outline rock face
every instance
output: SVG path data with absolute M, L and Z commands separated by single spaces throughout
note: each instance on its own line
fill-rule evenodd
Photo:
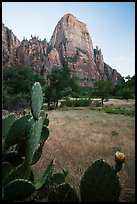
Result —
M 19 65 L 23 65 L 33 67 L 34 71 L 44 75 L 45 77 L 49 75 L 53 68 L 63 68 L 64 62 L 67 62 L 71 72 L 71 75 L 81 80 L 81 85 L 86 86 L 91 85 L 91 81 L 100 79 L 109 80 L 115 83 L 122 77 L 116 70 L 112 68 L 104 62 L 103 56 L 101 50 L 97 46 L 94 50 L 92 40 L 89 34 L 86 24 L 81 22 L 75 17 L 71 14 L 65 14 L 61 19 L 56 26 L 50 41 L 48 44 L 46 40 L 42 41 L 35 37 L 29 40 L 24 40 L 20 42 L 9 29 L 2 25 L 2 40 L 3 53 L 2 57 L 3 61 L 3 65 L 11 66 L 12 64 Z
M 60 55 L 61 61 L 62 62 L 67 61 L 71 70 L 72 75 L 79 78 L 95 78 L 99 79 L 98 75 L 94 70 L 96 69 L 96 65 L 94 61 L 94 53 L 92 41 L 89 34 L 86 24 L 83 23 L 77 20 L 74 16 L 70 14 L 66 14 L 58 23 L 53 33 L 52 37 L 50 41 L 50 44 L 57 49 Z
M 46 41 L 44 40 L 42 41 L 35 37 L 31 37 L 33 38 L 28 41 L 29 40 L 23 40 L 20 45 L 16 50 L 16 57 L 17 55 L 16 61 L 16 65 L 22 65 L 30 67 L 32 67 L 33 70 L 38 73 L 43 74 L 45 61 L 46 61 L 46 54 L 48 45 Z
M 65 14 L 58 23 L 53 33 L 52 37 L 50 41 L 50 44 L 57 49 L 60 55 L 61 61 L 62 62 L 67 61 L 71 70 L 72 75 L 78 78 L 83 79 L 93 80 L 93 79 L 97 80 L 102 79 L 107 80 L 111 80 L 115 83 L 121 78 L 120 74 L 119 74 L 113 70 L 110 66 L 108 66 L 104 63 L 103 56 L 100 49 L 96 46 L 96 49 L 93 49 L 93 44 L 87 28 L 86 24 L 79 21 L 74 16 L 70 14 Z
M 3 65 L 7 64 L 7 66 L 10 66 L 14 64 L 15 63 L 16 51 L 17 47 L 20 45 L 20 41 L 17 38 L 13 33 L 11 30 L 4 26 L 3 22 L 2 25 L 2 59 Z

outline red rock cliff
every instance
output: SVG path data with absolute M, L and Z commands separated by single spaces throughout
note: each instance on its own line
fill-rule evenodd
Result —
M 86 24 L 79 21 L 76 17 L 71 14 L 65 14 L 60 20 L 54 30 L 53 34 L 49 43 L 44 40 L 42 41 L 35 37 L 29 40 L 23 40 L 21 43 L 9 29 L 2 25 L 2 39 L 3 55 L 2 57 L 3 61 L 3 65 L 11 66 L 12 64 L 30 66 L 35 71 L 45 75 L 45 77 L 50 74 L 54 67 L 59 68 L 63 68 L 63 65 L 66 60 L 71 71 L 71 75 L 81 79 L 81 85 L 88 85 L 88 83 L 85 83 L 84 80 L 90 81 L 95 79 L 96 80 L 102 79 L 107 80 L 111 80 L 114 84 L 122 77 L 116 70 L 112 68 L 104 62 L 103 55 L 100 49 L 96 46 L 94 50 L 92 41 Z

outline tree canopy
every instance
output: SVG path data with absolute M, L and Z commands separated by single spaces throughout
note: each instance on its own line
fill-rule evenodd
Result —
M 34 74 L 34 71 L 29 67 L 17 66 L 16 66 L 8 68 L 9 67 L 3 67 L 3 108 L 9 109 L 13 109 L 29 106 L 31 88 L 35 81 L 36 81 L 40 82 L 43 87 L 45 84 L 44 80 L 44 76 L 41 76 L 37 74 Z
M 94 90 L 96 95 L 101 98 L 101 103 L 103 107 L 103 103 L 104 99 L 107 99 L 111 93 L 112 91 L 112 83 L 110 81 L 98 80 L 100 81 L 96 81 L 94 84 Z
M 56 107 L 58 106 L 58 100 L 62 98 L 61 97 L 67 96 L 69 94 L 74 90 L 77 88 L 77 84 L 76 84 L 74 79 L 71 77 L 69 68 L 66 66 L 64 66 L 63 69 L 59 69 L 55 68 L 53 69 L 51 74 L 48 78 L 49 85 L 45 88 L 45 98 L 48 103 L 53 102 L 54 102 Z

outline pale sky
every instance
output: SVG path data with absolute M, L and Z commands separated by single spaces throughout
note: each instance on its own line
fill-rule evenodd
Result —
M 5 25 L 7 27 L 13 31 L 13 32 L 20 41 L 25 37 L 29 40 L 31 36 L 38 36 L 42 41 L 45 37 L 49 43 L 51 37 L 55 27 L 60 19 L 66 14 L 70 13 L 76 17 L 79 20 L 87 25 L 93 44 L 94 49 L 97 45 L 100 49 L 101 48 L 104 59 L 105 62 L 118 71 L 121 75 L 125 77 L 128 75 L 133 76 L 135 73 L 135 2 L 2 2 L 2 21 Z

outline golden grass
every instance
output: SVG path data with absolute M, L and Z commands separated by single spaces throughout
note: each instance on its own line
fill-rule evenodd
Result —
M 50 135 L 48 139 L 45 143 L 42 156 L 40 160 L 33 166 L 34 172 L 37 176 L 37 178 L 40 177 L 50 162 L 51 160 L 55 158 L 55 171 L 61 171 L 62 168 L 66 169 L 69 173 L 68 180 L 78 192 L 81 178 L 85 171 L 88 166 L 94 161 L 101 158 L 107 160 L 111 165 L 115 165 L 114 158 L 115 151 L 118 147 L 126 155 L 126 159 L 122 170 L 119 174 L 122 187 L 121 197 L 124 197 L 125 193 L 130 190 L 130 191 L 134 192 L 135 184 L 135 118 L 133 117 L 121 115 L 108 114 L 101 111 L 96 111 L 89 108 L 82 108 L 78 109 L 72 109 L 61 111 L 60 109 L 51 111 L 48 111 Z M 111 133 L 114 131 L 119 134 L 114 135 Z

